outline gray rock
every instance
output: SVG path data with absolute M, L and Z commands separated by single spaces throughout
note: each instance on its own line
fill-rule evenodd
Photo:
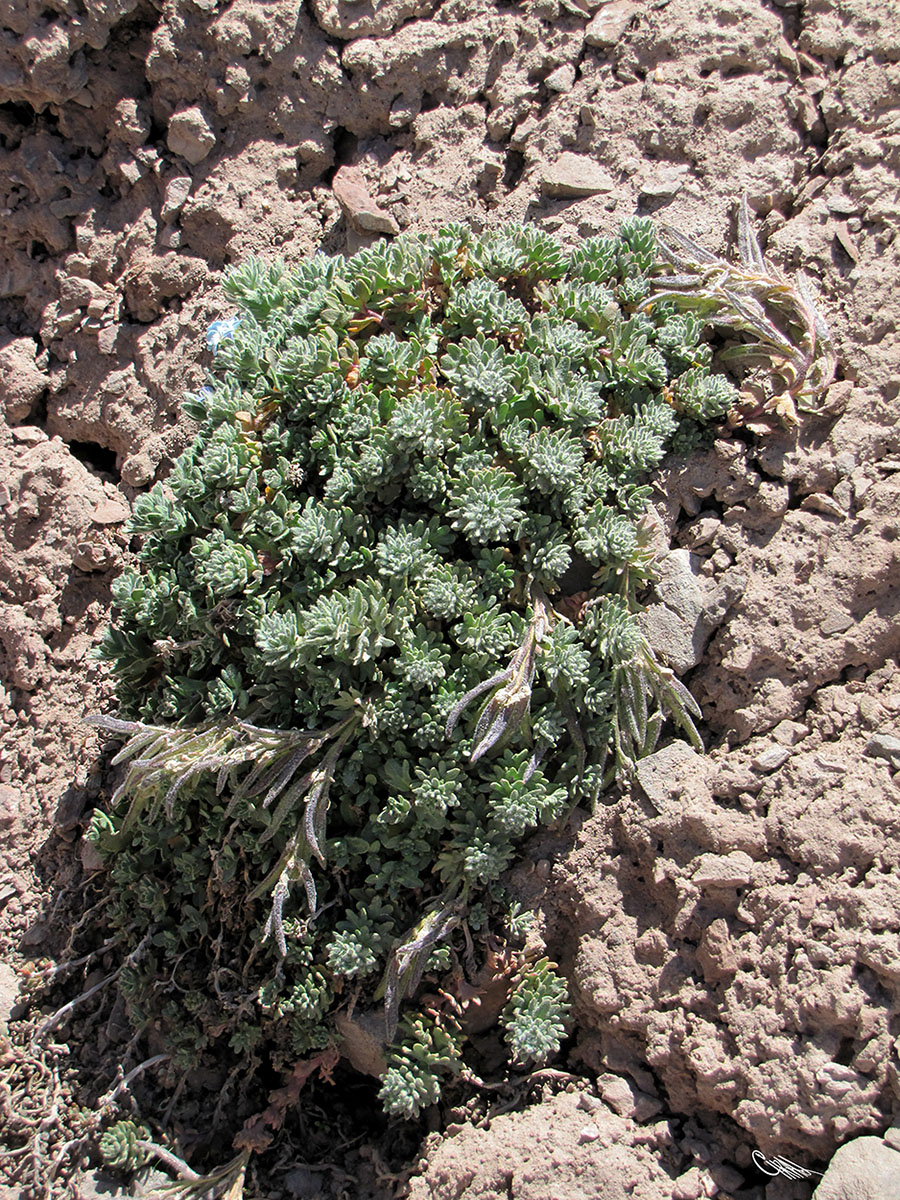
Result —
M 110 139 L 134 147 L 142 146 L 146 141 L 151 129 L 151 122 L 142 105 L 132 98 L 124 98 L 115 105 L 110 124 Z
M 696 563 L 690 552 L 684 549 L 677 549 L 665 555 L 659 567 L 659 579 L 655 586 L 655 591 L 662 602 L 680 614 L 688 621 L 698 621 L 704 607 L 704 596 L 695 569 Z
M 615 185 L 609 174 L 589 157 L 565 151 L 552 163 L 544 167 L 541 177 L 542 188 L 545 194 L 554 197 L 580 197 L 613 191 Z
M 660 602 L 651 605 L 640 614 L 639 621 L 644 634 L 651 646 L 677 674 L 683 674 L 700 662 L 712 628 L 704 619 L 704 594 L 694 568 L 696 561 L 687 550 L 679 549 L 668 553 L 661 558 L 659 566 L 660 577 L 654 588 Z
M 812 1200 L 900 1200 L 900 1152 L 877 1137 L 865 1136 L 854 1139 L 840 1147 L 832 1159 L 824 1176 L 813 1194 Z
M 0 784 L 0 839 L 13 839 L 22 832 L 22 817 L 26 808 L 26 802 L 25 798 L 20 790 L 10 785 Z
M 7 1022 L 16 1015 L 20 982 L 18 976 L 11 966 L 6 963 L 0 962 L 0 1032 L 4 1031 Z
M 786 747 L 778 744 L 768 746 L 755 757 L 752 764 L 757 771 L 767 773 L 776 770 L 784 764 L 790 756 L 790 750 Z
M 686 779 L 703 775 L 707 767 L 706 761 L 686 743 L 677 741 L 636 762 L 635 772 L 638 784 L 654 806 L 661 810 L 680 794 Z
M 195 165 L 205 159 L 216 143 L 216 138 L 205 116 L 199 107 L 195 106 L 175 113 L 170 119 L 167 137 L 167 144 L 170 150 Z
M 170 1176 L 154 1168 L 142 1175 L 140 1180 L 133 1185 L 126 1185 L 120 1175 L 105 1168 L 99 1168 L 78 1173 L 73 1182 L 75 1195 L 81 1200 L 132 1200 L 136 1197 L 140 1200 L 157 1200 L 166 1193 L 160 1190 L 167 1185 L 171 1186 L 173 1181 Z
M 590 46 L 604 48 L 616 45 L 624 35 L 637 11 L 631 0 L 613 0 L 613 2 L 604 6 L 590 21 L 585 31 L 585 43 Z
M 98 330 L 97 337 L 98 350 L 100 354 L 107 355 L 112 355 L 116 349 L 116 345 L 122 326 L 118 324 L 110 324 Z
M 164 222 L 170 222 L 180 212 L 190 193 L 193 180 L 188 176 L 181 175 L 170 179 L 166 186 L 164 200 L 161 209 L 161 217 Z
M 115 559 L 115 553 L 112 547 L 102 536 L 86 538 L 78 542 L 72 554 L 72 562 L 75 567 L 86 573 L 99 572 L 107 569 Z
M 709 1172 L 713 1182 L 724 1194 L 729 1195 L 736 1192 L 743 1187 L 745 1180 L 744 1173 L 724 1164 L 710 1165 Z
M 557 68 L 548 75 L 544 82 L 549 90 L 559 93 L 565 93 L 571 90 L 575 82 L 576 72 L 573 64 L 567 63 Z
M 72 786 L 62 795 L 57 806 L 53 821 L 54 830 L 62 836 L 73 833 L 79 823 L 84 812 L 87 802 L 87 791 L 83 788 Z
M 690 170 L 688 164 L 663 166 L 651 174 L 640 187 L 640 195 L 662 199 L 670 198 L 676 195 L 686 180 Z
M 694 646 L 693 631 L 678 614 L 669 609 L 664 605 L 653 605 L 639 615 L 639 622 L 642 632 L 653 649 L 679 676 L 698 664 L 703 654 Z
M 895 736 L 876 732 L 869 740 L 866 747 L 866 755 L 887 760 L 895 768 L 900 768 L 900 738 Z

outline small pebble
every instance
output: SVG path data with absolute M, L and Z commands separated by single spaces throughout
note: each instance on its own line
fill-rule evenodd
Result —
M 19 443 L 30 446 L 32 446 L 48 440 L 48 435 L 44 430 L 36 426 L 24 425 L 23 426 L 13 427 L 11 431 L 14 440 Z
M 563 64 L 546 77 L 545 84 L 549 90 L 559 93 L 569 92 L 575 83 L 576 72 L 573 64 Z
M 753 759 L 753 765 L 756 770 L 767 773 L 777 770 L 790 758 L 790 749 L 780 745 L 770 745 Z

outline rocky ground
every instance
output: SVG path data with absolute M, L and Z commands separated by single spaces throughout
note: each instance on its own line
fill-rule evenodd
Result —
M 98 788 L 97 740 L 81 718 L 110 704 L 111 685 L 89 655 L 107 620 L 109 585 L 129 549 L 122 527 L 135 496 L 163 474 L 190 435 L 178 399 L 204 377 L 206 323 L 224 312 L 221 270 L 251 253 L 295 261 L 317 250 L 352 250 L 379 236 L 461 220 L 483 229 L 512 219 L 536 221 L 568 242 L 611 229 L 627 214 L 652 214 L 721 254 L 733 242 L 735 202 L 745 192 L 770 261 L 810 277 L 840 354 L 839 379 L 799 431 L 726 440 L 663 473 L 658 509 L 673 546 L 654 616 L 704 711 L 708 756 L 671 745 L 643 764 L 633 790 L 536 847 L 515 884 L 540 913 L 544 939 L 570 979 L 578 1025 L 566 1060 L 536 1085 L 535 1105 L 476 1123 L 465 1117 L 427 1140 L 410 1187 L 415 1200 L 640 1198 L 644 1200 L 808 1200 L 816 1180 L 766 1176 L 751 1159 L 754 1149 L 819 1170 L 848 1141 L 816 1197 L 847 1196 L 853 1170 L 868 1172 L 871 1199 L 900 1195 L 900 1133 L 880 1138 L 900 1116 L 900 399 L 900 21 L 893 0 L 310 0 L 16 0 L 0 9 L 0 732 L 0 990 L 8 1014 L 27 963 L 60 951 L 53 927 L 60 898 L 83 889 L 78 820 Z M 295 1170 L 272 1196 L 364 1195 L 345 1179 Z M 392 1195 L 387 1177 L 364 1194 Z

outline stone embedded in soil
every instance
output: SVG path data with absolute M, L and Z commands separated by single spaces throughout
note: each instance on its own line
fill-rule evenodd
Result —
M 653 1200 L 670 1200 L 672 1179 L 661 1162 L 657 1148 L 642 1141 L 643 1130 L 601 1103 L 587 1121 L 577 1093 L 561 1093 L 539 1105 L 493 1118 L 489 1129 L 466 1125 L 456 1135 L 441 1142 L 429 1156 L 423 1172 L 410 1180 L 410 1200 L 486 1200 L 490 1197 L 513 1195 L 518 1200 L 547 1200 L 548 1196 L 577 1200 L 625 1200 L 626 1194 Z
M 332 182 L 332 189 L 349 223 L 359 232 L 394 235 L 399 233 L 399 226 L 390 213 L 380 207 L 370 194 L 363 175 L 359 169 L 351 166 L 344 166 L 338 170 Z
M 753 860 L 743 851 L 736 851 L 726 855 L 703 854 L 692 874 L 692 881 L 700 887 L 729 888 L 737 888 L 746 886 L 752 878 Z
M 330 36 L 345 39 L 386 35 L 401 24 L 415 17 L 431 15 L 437 0 L 312 0 L 312 8 L 319 26 Z
M 103 526 L 117 524 L 127 520 L 130 515 L 129 507 L 121 502 L 109 499 L 103 501 L 97 506 L 92 514 L 92 521 L 94 525 Z
M 31 337 L 12 338 L 0 332 L 0 411 L 9 424 L 27 421 L 38 401 L 50 385 L 50 379 L 38 366 L 36 360 L 36 344 Z
M 697 958 L 706 979 L 714 984 L 721 980 L 731 979 L 738 971 L 739 965 L 727 923 L 723 918 L 717 918 L 704 930 L 697 951 Z
M 113 355 L 117 348 L 118 338 L 122 329 L 121 325 L 116 324 L 112 324 L 99 329 L 97 335 L 97 347 L 100 354 L 107 356 Z
M 560 4 L 562 9 L 577 16 L 589 16 L 609 0 L 560 0 Z
M 703 620 L 705 599 L 696 571 L 699 561 L 685 549 L 679 549 L 663 555 L 659 561 L 658 570 L 659 577 L 653 588 L 660 602 L 649 605 L 639 616 L 640 626 L 651 646 L 678 675 L 683 674 L 700 662 L 711 630 Z
M 361 1073 L 377 1077 L 383 1074 L 387 1067 L 384 1018 L 383 1014 L 359 1011 L 350 1016 L 342 1012 L 337 1015 L 336 1022 L 341 1039 L 341 1053 Z
M 170 119 L 167 136 L 167 145 L 172 152 L 184 158 L 193 165 L 197 165 L 207 157 L 216 143 L 216 138 L 206 117 L 197 105 L 175 113 Z
M 18 426 L 12 429 L 12 434 L 14 441 L 26 446 L 32 447 L 49 440 L 46 431 L 37 426 L 27 425 L 23 426 Z
M 27 948 L 32 948 L 43 944 L 49 939 L 51 931 L 49 922 L 38 920 L 28 926 L 21 938 L 21 946 Z
M 576 70 L 573 64 L 563 64 L 548 75 L 544 81 L 548 90 L 559 93 L 565 93 L 571 90 L 575 82 Z
M 79 824 L 87 803 L 87 793 L 84 788 L 69 787 L 60 798 L 53 821 L 54 831 L 67 840 L 74 840 L 74 831 Z
M 103 870 L 106 865 L 106 860 L 101 852 L 94 842 L 84 838 L 80 845 L 80 859 L 83 870 L 88 873 L 94 873 Z
M 640 187 L 640 195 L 656 199 L 668 199 L 676 195 L 685 182 L 690 172 L 690 167 L 685 164 L 677 165 L 661 166 L 646 177 Z
M 17 1007 L 20 985 L 19 977 L 10 965 L 4 962 L 0 962 L 0 1036 L 6 1033 L 6 1024 L 13 1016 Z
M 819 622 L 819 630 L 825 638 L 845 632 L 855 624 L 853 617 L 847 613 L 832 608 Z
M 779 745 L 792 747 L 810 735 L 810 729 L 808 725 L 793 720 L 786 720 L 779 723 L 772 731 L 772 736 Z
M 190 193 L 192 185 L 192 180 L 190 176 L 181 175 L 174 177 L 167 183 L 160 215 L 164 222 L 172 221 L 182 209 Z
M 597 1087 L 604 1101 L 620 1116 L 642 1122 L 649 1120 L 661 1112 L 664 1106 L 659 1100 L 633 1086 L 625 1079 L 619 1076 L 608 1075 L 598 1077 Z
M 813 1194 L 812 1200 L 900 1200 L 900 1152 L 877 1137 L 864 1136 L 856 1138 L 840 1147 L 832 1159 L 824 1176 Z
M 637 13 L 636 7 L 632 0 L 613 0 L 613 2 L 603 6 L 587 25 L 585 32 L 585 41 L 588 46 L 606 48 L 616 45 L 626 33 L 632 19 Z
M 22 817 L 25 810 L 25 798 L 19 789 L 5 784 L 0 784 L 0 839 L 9 840 L 18 836 L 22 830 Z
M 687 778 L 702 777 L 708 768 L 707 762 L 696 752 L 683 742 L 677 741 L 638 761 L 635 768 L 636 779 L 647 798 L 660 810 L 679 795 L 682 781 Z
M 541 182 L 544 193 L 552 197 L 569 198 L 589 196 L 613 191 L 615 186 L 610 174 L 589 157 L 571 152 L 564 152 L 552 163 L 545 166 L 542 171 Z
M 900 738 L 895 736 L 876 732 L 869 740 L 866 746 L 866 755 L 887 760 L 895 768 L 900 768 Z
M 171 1186 L 173 1182 L 172 1177 L 159 1170 L 153 1169 L 142 1172 L 139 1190 L 135 1193 L 135 1186 L 124 1183 L 121 1174 L 102 1168 L 79 1173 L 73 1182 L 78 1200 L 129 1200 L 136 1195 L 145 1199 L 166 1195 L 162 1188 Z
M 756 770 L 764 773 L 768 773 L 776 770 L 784 764 L 790 756 L 790 751 L 787 747 L 780 745 L 770 745 L 760 752 L 753 760 L 753 765 Z
M 144 144 L 151 130 L 151 121 L 141 105 L 134 98 L 128 97 L 119 101 L 115 106 L 110 124 L 110 140 L 119 141 L 134 148 Z
M 147 452 L 142 450 L 126 458 L 123 462 L 121 470 L 122 481 L 134 488 L 142 487 L 150 483 L 155 475 L 156 465 L 151 457 Z
M 832 495 L 823 493 L 812 493 L 802 499 L 800 506 L 802 510 L 820 512 L 840 519 L 846 516 L 846 511 Z
M 87 538 L 82 541 L 78 542 L 72 555 L 72 563 L 78 569 L 86 573 L 90 573 L 104 571 L 116 561 L 117 556 L 115 550 L 103 538 Z
M 693 1167 L 673 1181 L 672 1200 L 701 1200 L 708 1195 L 703 1175 L 698 1167 Z

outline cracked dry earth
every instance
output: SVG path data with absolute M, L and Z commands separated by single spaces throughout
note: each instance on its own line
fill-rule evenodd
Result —
M 900 1196 L 900 1010 L 900 399 L 900 17 L 892 0 L 525 0 L 232 0 L 6 0 L 0 10 L 0 984 L 7 1017 L 24 962 L 59 952 L 52 896 L 81 887 L 80 825 L 97 789 L 97 740 L 81 717 L 111 704 L 111 684 L 89 655 L 107 619 L 110 583 L 130 550 L 122 526 L 138 493 L 164 474 L 190 435 L 178 398 L 203 380 L 206 323 L 223 312 L 222 268 L 252 253 L 295 261 L 317 250 L 354 250 L 377 236 L 461 219 L 482 229 L 514 219 L 537 222 L 572 245 L 636 212 L 655 215 L 721 254 L 732 241 L 735 201 L 745 192 L 769 259 L 809 275 L 833 332 L 841 364 L 838 380 L 798 432 L 724 438 L 690 461 L 667 461 L 658 492 L 661 535 L 672 546 L 647 627 L 703 705 L 707 756 L 671 744 L 643 763 L 631 789 L 536 843 L 513 881 L 570 982 L 577 1025 L 565 1056 L 532 1093 L 533 1105 L 475 1125 L 461 1113 L 425 1141 L 408 1193 L 417 1200 L 620 1200 L 809 1200 L 817 1180 L 764 1175 L 750 1155 L 781 1156 L 820 1172 L 843 1147 L 816 1198 Z M 273 1182 L 270 1196 L 390 1195 L 293 1172 Z M 96 1195 L 88 1173 L 73 1194 Z

